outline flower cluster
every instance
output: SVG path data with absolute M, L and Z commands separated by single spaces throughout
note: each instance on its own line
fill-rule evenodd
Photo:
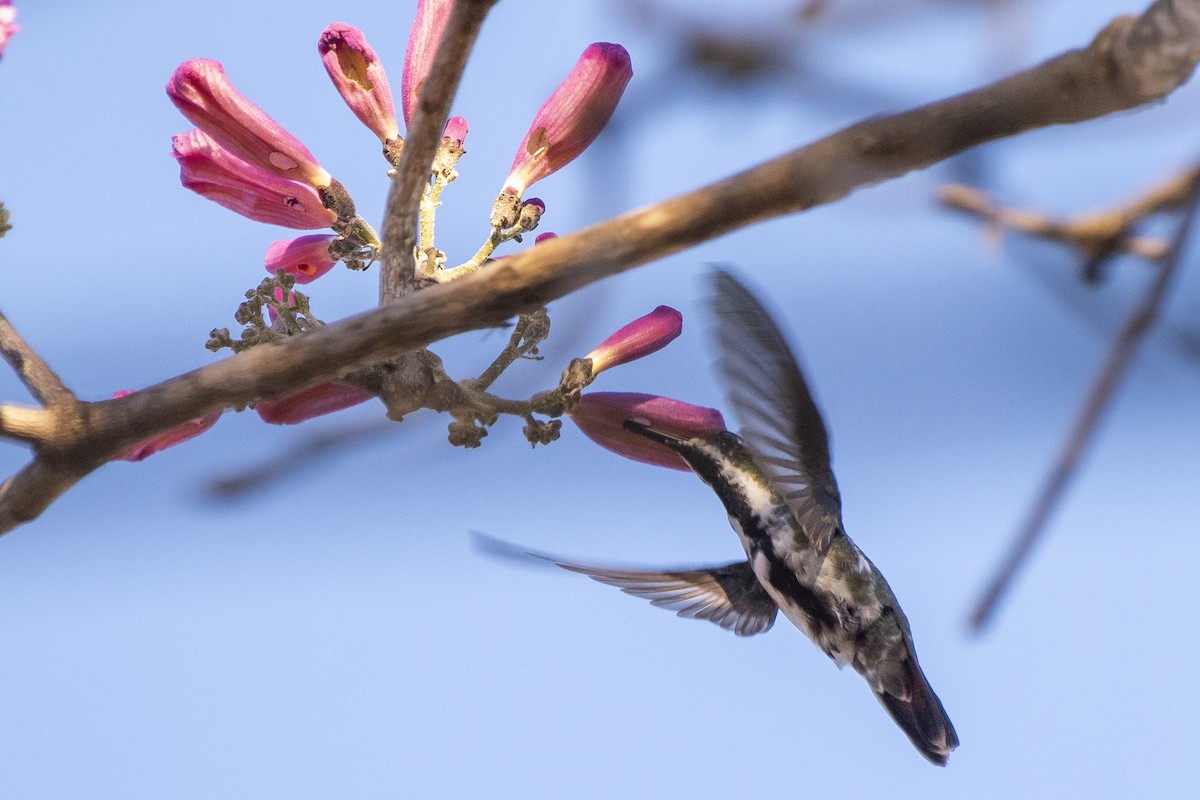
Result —
M 197 57 L 180 64 L 166 84 L 168 98 L 195 128 L 173 136 L 173 150 L 183 186 L 251 220 L 308 233 L 270 242 L 263 258 L 269 278 L 247 293 L 234 318 L 244 327 L 238 338 L 225 329 L 213 330 L 208 348 L 238 350 L 310 331 L 321 324 L 308 312 L 308 298 L 294 287 L 315 282 L 339 263 L 363 271 L 381 256 L 383 244 L 372 226 L 359 215 L 350 193 L 299 139 L 236 88 L 220 62 Z M 434 243 L 434 219 L 442 191 L 455 179 L 468 130 L 467 119 L 452 116 L 446 123 L 420 207 L 416 286 L 451 281 L 490 264 L 496 247 L 537 229 L 547 208 L 542 199 L 525 197 L 530 186 L 568 164 L 585 150 L 607 123 L 633 73 L 628 52 L 618 44 L 596 43 L 586 47 L 576 64 L 535 114 L 491 209 L 484 243 L 468 260 L 452 265 Z M 391 176 L 403 155 L 405 129 L 411 124 L 447 28 L 454 0 L 418 0 L 400 78 L 399 117 L 383 63 L 361 30 L 342 22 L 331 23 L 317 38 L 317 52 L 332 83 L 352 113 L 378 139 Z M 369 369 L 280 398 L 264 399 L 254 405 L 261 419 L 272 424 L 291 424 L 361 403 L 379 394 L 383 373 L 371 374 Z M 608 368 L 648 354 L 679 334 L 679 313 L 664 307 L 605 341 L 589 358 L 591 377 Z M 205 417 L 137 449 L 139 458 L 202 432 L 216 420 Z M 495 418 L 474 398 L 461 410 L 450 409 L 459 428 L 476 430 L 476 422 Z M 537 423 L 529 414 L 532 441 L 548 441 L 557 435 L 557 423 Z M 536 357 L 536 337 L 524 342 L 521 357 Z M 9 0 L 0 0 L 0 31 L 3 27 Z M 484 434 L 459 435 L 459 439 L 476 442 Z M 502 357 L 496 374 L 516 358 Z M 580 403 L 582 420 L 593 400 Z M 541 233 L 534 244 L 555 234 Z
M 167 84 L 167 96 L 197 129 L 174 136 L 174 155 L 179 162 L 183 186 L 253 220 L 303 230 L 332 229 L 334 233 L 276 242 L 268 249 L 265 264 L 271 275 L 282 269 L 307 283 L 340 261 L 355 269 L 364 269 L 379 255 L 381 244 L 373 228 L 357 214 L 351 196 L 304 144 L 235 88 L 221 63 L 197 57 L 179 66 Z M 571 162 L 594 140 L 612 114 L 632 74 L 629 55 L 619 44 L 597 43 L 587 47 L 574 68 L 540 108 L 516 154 L 491 214 L 489 238 L 474 256 L 457 267 L 444 268 L 445 256 L 439 251 L 423 261 L 427 276 L 437 281 L 452 280 L 484 265 L 497 246 L 537 227 L 546 206 L 538 199 L 522 199 L 529 186 Z M 391 167 L 398 163 L 404 143 L 387 76 L 380 59 L 361 31 L 346 23 L 334 22 L 318 38 L 318 52 L 333 85 L 355 116 L 376 136 Z M 423 85 L 430 72 L 453 5 L 452 0 L 420 0 L 410 35 L 401 80 L 401 110 L 405 126 L 411 122 Z M 422 209 L 420 252 L 433 251 L 432 222 L 441 191 L 456 177 L 455 165 L 463 153 L 468 124 L 462 116 L 449 118 Z

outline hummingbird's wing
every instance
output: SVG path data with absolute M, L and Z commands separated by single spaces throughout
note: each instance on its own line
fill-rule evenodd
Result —
M 723 565 L 676 571 L 660 571 L 605 567 L 568 562 L 557 557 L 525 550 L 477 532 L 473 532 L 476 547 L 491 554 L 512 558 L 534 559 L 585 575 L 599 582 L 614 586 L 629 594 L 649 599 L 652 605 L 676 611 L 677 616 L 708 620 L 741 636 L 748 636 L 771 629 L 777 614 L 777 606 L 755 576 L 748 562 L 741 561 Z
M 623 592 L 650 600 L 652 605 L 673 610 L 681 617 L 708 620 L 743 637 L 770 630 L 776 618 L 777 606 L 762 586 L 746 561 L 685 571 L 662 571 L 617 569 L 554 561 L 560 568 L 586 575 L 596 581 L 620 588 Z
M 797 361 L 770 315 L 754 296 L 731 275 L 718 269 L 713 275 L 712 309 L 716 317 L 715 337 L 719 352 L 718 364 L 731 401 L 742 424 L 739 434 L 755 456 L 755 460 L 790 506 L 816 551 L 823 554 L 841 523 L 841 500 L 830 462 L 828 436 L 819 411 L 809 391 Z

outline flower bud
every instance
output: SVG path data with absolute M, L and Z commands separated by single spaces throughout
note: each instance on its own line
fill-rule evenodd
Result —
M 330 226 L 338 219 L 335 213 L 325 208 L 317 192 L 309 185 L 286 179 L 244 161 L 219 145 L 202 131 L 192 130 L 173 137 L 173 155 L 180 164 L 180 178 L 183 186 L 233 211 L 256 221 L 297 229 L 316 229 Z
M 530 231 L 536 228 L 540 222 L 542 216 L 545 212 L 545 203 L 538 198 L 533 198 L 522 203 L 519 208 L 518 217 L 517 221 L 514 227 L 520 231 Z
M 312 418 L 336 412 L 370 400 L 374 395 L 363 389 L 349 384 L 338 382 L 326 382 L 308 388 L 289 396 L 276 400 L 260 400 L 255 407 L 256 413 L 268 424 L 286 425 L 296 424 Z
M 273 241 L 265 253 L 265 269 L 271 276 L 281 269 L 295 277 L 297 283 L 307 284 L 327 273 L 338 261 L 330 255 L 329 246 L 338 238 L 336 234 L 315 234 L 288 240 Z
M 329 186 L 332 176 L 321 167 L 309 150 L 268 115 L 244 97 L 229 81 L 220 63 L 209 59 L 192 59 L 179 66 L 167 83 L 167 93 L 172 101 L 185 117 L 224 147 L 242 159 L 282 177 L 307 183 L 315 188 Z
M 453 0 L 418 0 L 416 14 L 408 42 L 402 79 L 401 94 L 402 113 L 407 127 L 411 122 L 421 86 L 429 75 L 453 5 Z
M 682 314 L 673 308 L 664 305 L 658 307 L 652 312 L 624 326 L 605 340 L 585 358 L 591 359 L 593 376 L 607 369 L 639 359 L 663 348 L 682 333 Z
M 451 117 L 447 121 L 443 131 L 442 139 L 431 166 L 431 171 L 437 176 L 439 181 L 448 182 L 454 180 L 457 176 L 455 169 L 457 162 L 465 153 L 464 143 L 468 130 L 467 120 L 461 117 Z
M 590 392 L 582 395 L 579 401 L 569 413 L 571 419 L 588 438 L 603 447 L 632 460 L 680 470 L 691 469 L 682 457 L 669 448 L 628 430 L 624 426 L 625 420 L 633 420 L 669 434 L 687 438 L 727 429 L 719 411 L 656 395 L 616 392 Z
M 138 462 L 160 451 L 193 438 L 206 431 L 214 425 L 221 416 L 222 410 L 216 410 L 202 417 L 195 418 L 144 441 L 116 456 L 115 460 Z M 121 390 L 113 394 L 114 398 L 127 396 L 137 390 Z
M 0 0 L 0 54 L 1 56 L 11 36 L 20 30 L 19 26 L 15 23 L 16 13 L 16 9 L 12 7 L 11 0 Z
M 598 135 L 610 118 L 632 74 L 631 62 L 627 51 L 618 44 L 596 43 L 587 47 L 567 77 L 539 109 L 513 161 L 504 191 L 521 196 L 530 185 L 556 171 L 580 155 Z
M 318 49 L 325 67 L 335 87 L 354 114 L 383 142 L 398 138 L 400 134 L 387 77 L 378 58 L 360 30 L 344 23 L 336 22 L 328 26 L 319 38 Z
M 465 138 L 469 130 L 467 121 L 464 117 L 455 116 L 448 119 L 444 129 L 442 138 L 461 148 L 465 141 Z

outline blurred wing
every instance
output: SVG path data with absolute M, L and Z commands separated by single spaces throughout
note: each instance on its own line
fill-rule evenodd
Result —
M 770 630 L 776 617 L 777 607 L 755 576 L 749 564 L 743 561 L 720 566 L 678 571 L 663 571 L 611 568 L 567 562 L 556 557 L 524 550 L 477 532 L 473 532 L 475 547 L 488 554 L 528 561 L 532 559 L 585 575 L 599 582 L 618 587 L 628 594 L 649 599 L 653 605 L 676 611 L 677 616 L 708 620 L 742 637 Z
M 841 522 L 841 500 L 830 463 L 828 437 L 819 411 L 813 400 L 795 357 L 768 312 L 747 289 L 728 273 L 718 270 L 713 274 L 714 295 L 711 303 L 716 319 L 715 336 L 719 352 L 718 364 L 726 385 L 728 395 L 742 425 L 739 434 L 755 456 L 755 460 L 788 503 L 817 552 L 824 552 Z
M 617 587 L 629 594 L 651 600 L 652 605 L 673 610 L 681 617 L 707 620 L 741 636 L 753 635 L 770 629 L 776 618 L 777 606 L 759 582 L 748 562 L 737 562 L 726 565 L 694 570 L 669 572 L 614 569 L 556 561 L 556 565 L 564 569 L 586 575 L 596 581 Z

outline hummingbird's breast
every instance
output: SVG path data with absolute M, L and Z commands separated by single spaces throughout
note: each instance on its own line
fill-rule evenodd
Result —
M 786 617 L 840 665 L 853 662 L 858 634 L 880 614 L 881 606 L 874 590 L 874 567 L 843 533 L 836 534 L 825 552 L 817 552 L 788 504 L 763 473 L 750 462 L 725 458 L 713 458 L 713 471 L 703 477 L 726 507 L 731 526 L 739 537 L 755 575 Z
M 843 629 L 839 603 L 818 587 L 818 579 L 825 561 L 825 554 L 815 552 L 788 504 L 759 469 L 749 469 L 743 464 L 725 461 L 708 482 L 726 508 L 731 526 L 738 535 L 754 573 L 764 588 L 791 622 L 841 665 L 850 658 L 839 634 Z
M 792 509 L 737 436 L 724 432 L 713 437 L 688 440 L 678 451 L 720 499 L 741 542 L 756 577 L 787 618 L 841 665 L 853 661 L 856 637 L 864 627 L 862 613 L 866 610 L 859 592 L 848 592 L 860 583 L 858 550 L 841 534 L 822 552 L 816 551 Z

